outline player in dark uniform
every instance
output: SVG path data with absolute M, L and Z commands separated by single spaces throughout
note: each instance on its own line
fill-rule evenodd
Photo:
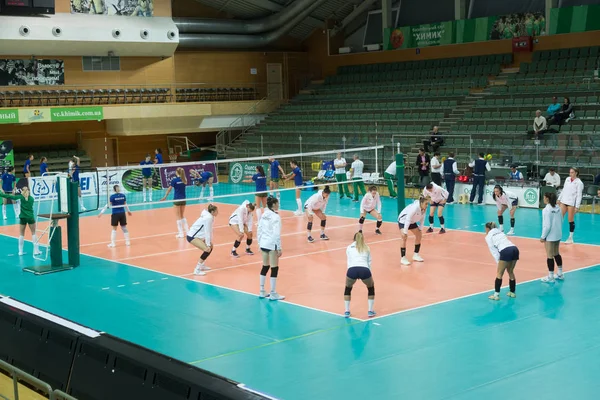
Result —
M 131 216 L 132 214 L 126 202 L 126 196 L 120 192 L 120 188 L 118 184 L 113 187 L 115 193 L 111 195 L 109 201 L 112 209 L 111 222 L 112 229 L 111 234 L 111 243 L 107 246 L 112 248 L 116 246 L 115 243 L 117 232 L 117 227 L 120 225 L 124 234 L 126 246 L 130 246 L 130 238 L 127 226 L 127 215 Z M 109 208 L 108 203 L 101 211 L 98 217 L 99 217 Z

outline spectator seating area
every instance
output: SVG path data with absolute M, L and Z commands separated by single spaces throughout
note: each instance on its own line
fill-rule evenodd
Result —
M 74 154 L 80 158 L 80 165 L 82 169 L 91 168 L 91 159 L 86 155 L 85 151 L 79 150 L 75 148 L 60 148 L 46 149 L 31 149 L 28 151 L 24 151 L 20 149 L 15 152 L 15 169 L 17 176 L 21 176 L 25 162 L 30 153 L 34 155 L 34 159 L 31 164 L 31 171 L 33 176 L 39 176 L 40 161 L 41 157 L 47 157 L 48 161 L 47 162 L 49 170 L 55 172 L 60 171 L 67 172 L 68 168 L 68 164 Z
M 69 88 L 64 86 L 59 89 L 35 90 L 24 90 L 20 87 L 0 87 L 0 107 L 21 107 L 86 105 L 132 104 L 147 103 L 188 102 L 209 102 L 255 100 L 260 98 L 256 88 L 242 87 L 218 88 L 195 87 L 161 88 L 95 88 L 91 89 Z

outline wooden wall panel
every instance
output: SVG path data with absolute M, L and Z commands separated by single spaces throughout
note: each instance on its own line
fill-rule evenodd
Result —
M 103 135 L 105 131 L 105 123 L 96 121 L 86 121 L 88 122 L 66 123 L 36 123 L 28 125 L 20 125 L 12 124 L 2 125 L 0 132 L 0 139 L 5 140 L 12 140 L 16 150 L 22 149 L 46 147 L 47 146 L 65 146 L 70 145 L 77 147 L 79 133 L 94 135 Z

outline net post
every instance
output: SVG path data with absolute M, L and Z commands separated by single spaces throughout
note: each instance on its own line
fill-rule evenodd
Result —
M 68 262 L 70 267 L 74 268 L 80 266 L 80 249 L 79 226 L 79 203 L 78 190 L 79 184 L 76 182 L 68 181 L 68 206 L 70 217 L 67 221 L 67 233 L 68 255 Z
M 398 190 L 397 192 L 398 196 L 397 199 L 398 215 L 405 207 L 405 197 L 404 178 L 405 172 L 404 159 L 404 155 L 401 153 L 396 153 L 396 177 Z
M 62 230 L 57 221 L 51 221 L 50 234 L 51 239 L 49 245 L 50 247 L 49 252 L 50 250 L 51 268 L 59 268 L 63 267 L 62 248 Z

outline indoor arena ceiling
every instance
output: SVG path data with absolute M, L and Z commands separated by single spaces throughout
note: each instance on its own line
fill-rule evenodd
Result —
M 276 13 L 291 4 L 294 0 L 195 0 L 205 5 L 233 16 L 240 19 L 255 19 L 267 16 Z M 314 29 L 323 27 L 323 21 L 330 18 L 341 21 L 353 11 L 356 5 L 360 4 L 363 0 L 328 0 L 323 5 L 318 8 L 306 19 L 292 30 L 290 35 L 300 40 L 304 40 L 310 36 Z

